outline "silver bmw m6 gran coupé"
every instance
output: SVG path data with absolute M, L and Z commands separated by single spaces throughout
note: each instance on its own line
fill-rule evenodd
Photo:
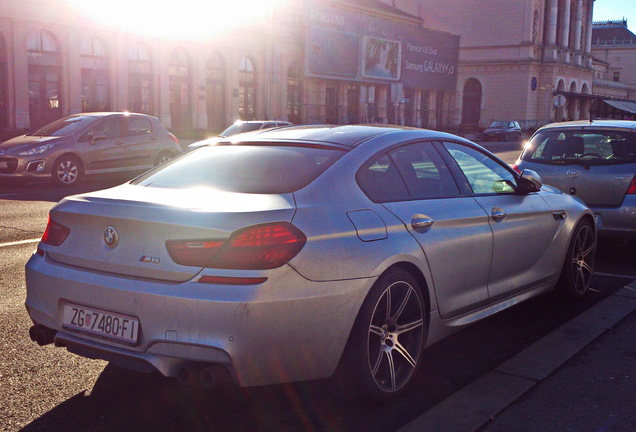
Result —
M 590 286 L 596 243 L 595 215 L 577 198 L 541 184 L 538 174 L 528 170 L 519 174 L 480 146 L 448 133 L 388 126 L 312 126 L 285 127 L 249 136 L 239 136 L 188 152 L 118 187 L 65 198 L 51 210 L 48 225 L 37 250 L 26 264 L 27 308 L 33 323 L 29 336 L 43 346 L 50 343 L 86 357 L 104 359 L 127 368 L 159 372 L 164 376 L 212 384 L 224 373 L 242 387 L 329 377 L 338 372 L 362 398 L 383 402 L 399 396 L 422 362 L 423 350 L 459 328 L 554 288 L 570 298 L 584 295 Z

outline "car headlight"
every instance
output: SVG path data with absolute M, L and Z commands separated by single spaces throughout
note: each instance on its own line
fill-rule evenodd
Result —
M 31 156 L 44 153 L 45 152 L 54 147 L 54 144 L 46 144 L 31 149 L 26 151 L 21 152 L 20 151 L 19 156 Z

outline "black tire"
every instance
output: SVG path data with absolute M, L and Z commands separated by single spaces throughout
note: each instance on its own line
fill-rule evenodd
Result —
M 588 219 L 584 219 L 579 222 L 575 228 L 569 245 L 559 281 L 557 287 L 560 294 L 569 299 L 578 299 L 585 295 L 588 291 L 593 274 L 596 248 L 596 235 L 592 224 Z
M 162 152 L 156 157 L 155 161 L 154 166 L 157 166 L 167 162 L 173 158 L 173 155 L 169 152 Z
M 65 155 L 58 158 L 54 163 L 52 169 L 52 183 L 57 186 L 71 186 L 76 185 L 83 176 L 83 171 L 81 161 L 76 157 L 72 155 Z
M 378 279 L 365 299 L 354 324 L 345 353 L 341 370 L 342 381 L 347 382 L 347 391 L 357 400 L 363 400 L 375 403 L 385 403 L 398 397 L 409 383 L 421 364 L 422 351 L 425 343 L 427 331 L 426 306 L 419 286 L 412 274 L 400 269 L 395 269 L 387 272 Z

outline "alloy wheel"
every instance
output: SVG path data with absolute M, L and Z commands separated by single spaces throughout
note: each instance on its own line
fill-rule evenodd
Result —
M 414 287 L 403 281 L 398 281 L 388 286 L 381 295 L 374 308 L 368 334 L 368 360 L 370 371 L 377 386 L 385 392 L 396 392 L 406 385 L 417 366 L 422 349 L 423 335 L 425 329 L 422 305 Z
M 586 292 L 590 284 L 591 279 L 593 275 L 593 271 L 595 255 L 596 243 L 595 237 L 592 228 L 588 225 L 583 225 L 578 231 L 574 242 L 574 246 L 572 250 L 571 265 L 572 284 L 574 289 L 577 293 L 582 294 Z

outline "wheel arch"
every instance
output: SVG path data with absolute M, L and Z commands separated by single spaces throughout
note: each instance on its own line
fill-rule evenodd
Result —
M 427 328 L 430 323 L 431 300 L 431 296 L 428 282 L 427 282 L 426 278 L 420 269 L 413 263 L 404 261 L 393 264 L 382 273 L 383 274 L 395 269 L 400 269 L 406 271 L 414 277 L 418 283 L 425 302 L 425 308 L 424 312 L 427 320 Z

